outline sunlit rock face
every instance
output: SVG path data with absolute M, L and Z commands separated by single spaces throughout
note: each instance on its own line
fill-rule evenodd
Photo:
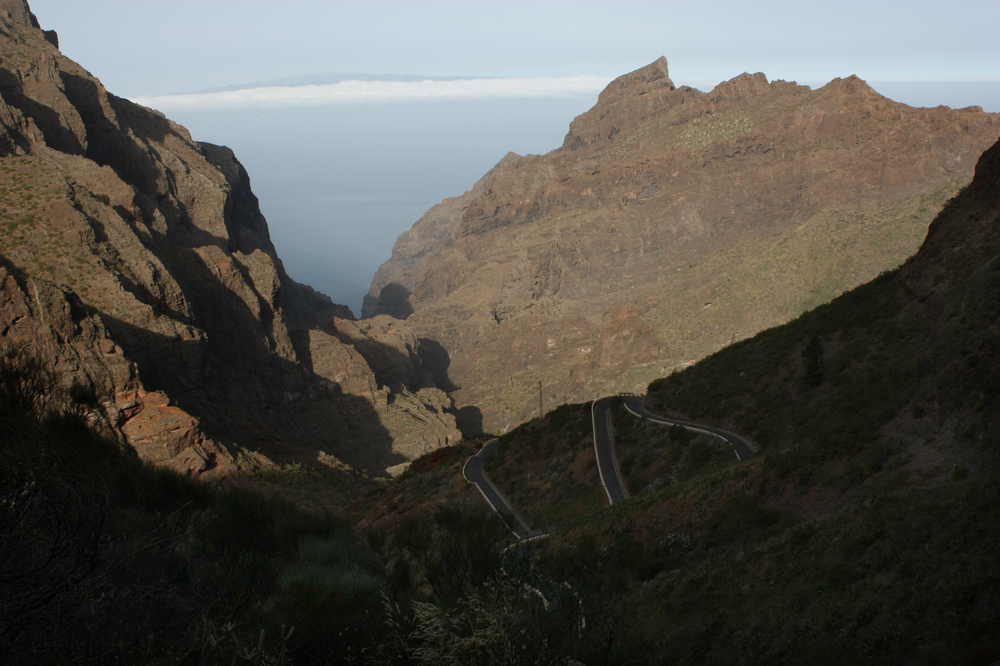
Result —
M 563 146 L 545 156 L 509 154 L 466 193 L 438 204 L 397 240 L 393 253 L 374 278 L 363 313 L 405 318 L 421 339 L 441 345 L 430 370 L 446 377 L 458 405 L 479 408 L 485 430 L 506 429 L 562 402 L 590 399 L 618 391 L 642 391 L 650 380 L 797 315 L 901 263 L 918 248 L 936 211 L 970 178 L 977 158 L 1000 134 L 1000 118 L 981 109 L 913 108 L 884 98 L 857 77 L 837 79 L 817 89 L 744 73 L 706 93 L 671 83 L 664 58 L 611 82 L 592 109 L 573 120 Z

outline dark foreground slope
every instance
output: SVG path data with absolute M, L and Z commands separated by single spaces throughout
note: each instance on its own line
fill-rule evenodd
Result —
M 819 663 L 994 664 L 1000 657 L 1000 581 L 994 571 L 1000 540 L 1000 144 L 996 144 L 979 159 L 974 181 L 936 217 L 919 252 L 902 266 L 789 323 L 732 345 L 687 369 L 651 384 L 647 405 L 663 413 L 720 426 L 749 436 L 761 450 L 751 461 L 740 461 L 726 449 L 632 417 L 619 407 L 614 416 L 618 456 L 633 499 L 610 508 L 596 476 L 586 405 L 565 406 L 504 436 L 486 471 L 533 528 L 549 530 L 550 540 L 536 544 L 535 576 L 569 582 L 588 610 L 587 625 L 567 650 L 583 663 Z M 421 487 L 417 477 L 403 480 L 411 489 Z
M 903 266 L 790 324 L 729 348 L 686 371 L 652 384 L 649 401 L 655 407 L 729 425 L 754 438 L 763 453 L 749 465 L 733 467 L 714 481 L 711 512 L 689 492 L 675 494 L 675 506 L 687 500 L 693 510 L 685 515 L 672 512 L 665 521 L 710 545 L 694 567 L 657 574 L 641 596 L 670 616 L 692 603 L 711 624 L 699 627 L 692 613 L 681 613 L 686 621 L 672 622 L 668 637 L 712 661 L 727 662 L 740 656 L 755 661 L 815 662 L 992 663 L 1000 657 L 996 620 L 1000 614 L 1000 583 L 994 573 L 995 553 L 1000 544 L 1000 328 L 1000 143 L 981 156 L 973 183 L 946 206 L 931 226 L 920 252 Z
M 34 358 L 7 356 L 0 359 L 0 654 L 2 663 L 22 666 L 50 664 L 146 664 L 321 663 L 342 663 L 326 655 L 343 653 L 348 646 L 371 643 L 381 619 L 374 615 L 382 585 L 381 567 L 346 520 L 331 514 L 317 513 L 240 488 L 211 485 L 144 462 L 89 429 L 83 409 L 59 409 L 46 400 L 56 376 Z

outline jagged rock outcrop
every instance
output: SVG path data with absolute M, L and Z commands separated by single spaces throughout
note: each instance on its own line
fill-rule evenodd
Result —
M 547 408 L 625 390 L 642 390 L 649 380 L 792 317 L 899 264 L 917 249 L 935 212 L 970 178 L 977 157 L 1000 135 L 1000 118 L 977 107 L 918 109 L 886 99 L 856 77 L 837 79 L 818 89 L 744 73 L 707 93 L 671 83 L 664 58 L 611 83 L 591 110 L 572 121 L 562 148 L 543 156 L 507 156 L 466 194 L 440 203 L 397 240 L 392 257 L 375 275 L 363 312 L 405 318 L 423 342 L 436 342 L 458 405 L 479 407 L 486 431 L 513 426 Z M 428 368 L 442 375 L 440 363 Z
M 55 38 L 45 36 L 24 0 L 1 0 L 0 5 L 0 263 L 2 343 L 22 345 L 57 371 L 61 383 L 92 399 L 87 416 L 146 458 L 196 474 L 226 474 L 242 460 L 315 460 L 332 455 L 360 469 L 379 472 L 458 436 L 450 402 L 428 379 L 417 358 L 357 332 L 348 340 L 333 335 L 335 317 L 353 319 L 348 309 L 289 278 L 277 256 L 247 174 L 228 148 L 193 141 L 186 130 L 159 114 L 108 93 L 97 79 L 58 52 Z

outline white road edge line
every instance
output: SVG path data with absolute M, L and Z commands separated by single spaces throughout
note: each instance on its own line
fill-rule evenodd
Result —
M 467 459 L 463 466 L 463 477 L 470 483 L 474 485 L 485 501 L 490 507 L 501 519 L 518 540 L 522 540 L 521 536 L 517 534 L 516 530 L 508 524 L 503 515 L 497 509 L 489 499 L 477 482 L 475 482 L 468 478 L 466 471 L 467 466 L 472 459 L 480 456 L 487 446 L 495 442 L 499 441 L 497 437 L 486 442 L 475 455 Z M 528 529 L 527 525 L 516 512 L 496 486 L 493 486 L 504 505 L 511 513 L 515 520 L 522 526 Z M 493 484 L 488 479 L 484 470 L 483 477 L 492 486 Z
M 736 447 L 725 437 L 706 427 L 691 426 L 676 422 L 666 417 L 661 417 L 653 419 L 649 419 L 662 423 L 670 422 L 671 425 L 677 425 L 690 431 L 714 436 L 721 439 L 731 446 L 738 460 L 743 461 Z M 627 403 L 623 401 L 626 410 L 638 418 L 641 418 L 645 415 L 634 412 Z M 754 444 L 749 443 L 752 449 Z

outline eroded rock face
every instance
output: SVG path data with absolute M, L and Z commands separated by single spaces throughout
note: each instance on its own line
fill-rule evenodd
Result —
M 62 384 L 83 386 L 97 397 L 88 416 L 145 458 L 197 475 L 230 473 L 242 459 L 310 460 L 332 455 L 375 472 L 411 459 L 415 440 L 430 445 L 456 436 L 455 421 L 437 394 L 424 398 L 419 391 L 432 389 L 416 358 L 396 357 L 358 329 L 346 340 L 333 335 L 335 317 L 353 319 L 348 309 L 289 279 L 274 249 L 246 172 L 228 148 L 193 141 L 186 130 L 157 113 L 109 94 L 95 77 L 61 55 L 22 1 L 4 0 L 0 6 L 0 265 L 0 336 L 6 344 L 26 345 L 56 371 Z M 407 432 L 407 441 L 396 442 L 395 431 Z M 378 359 L 378 378 L 366 358 Z
M 671 83 L 664 59 L 612 81 L 591 110 L 572 121 L 563 147 L 545 156 L 507 156 L 466 194 L 440 203 L 397 240 L 392 257 L 376 274 L 363 312 L 406 319 L 421 340 L 438 342 L 456 403 L 481 409 L 485 430 L 505 429 L 537 414 L 541 392 L 542 409 L 621 391 L 643 390 L 649 381 L 731 343 L 783 322 L 902 262 L 918 248 L 936 211 L 970 178 L 977 157 L 1000 135 L 1000 118 L 977 107 L 917 109 L 887 100 L 855 76 L 816 89 L 745 73 L 706 93 Z M 440 364 L 427 367 L 440 375 Z

